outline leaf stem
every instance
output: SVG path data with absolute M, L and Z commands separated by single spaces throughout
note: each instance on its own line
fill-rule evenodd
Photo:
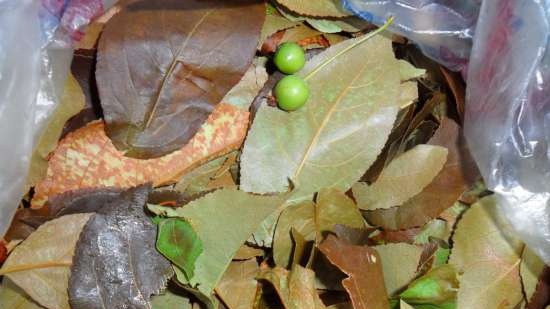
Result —
M 29 270 L 42 268 L 57 267 L 67 267 L 72 265 L 72 261 L 54 261 L 52 262 L 48 262 L 32 264 L 16 265 L 11 267 L 7 267 L 0 269 L 0 276 L 11 273 Z
M 380 33 L 386 29 L 392 24 L 394 20 L 393 16 L 388 18 L 385 24 L 376 30 L 369 33 L 363 37 L 353 44 L 342 50 L 333 56 L 329 58 L 320 64 L 313 70 L 309 74 L 304 77 L 305 82 L 314 75 L 324 67 L 333 61 L 338 57 L 345 53 L 364 42 L 375 36 Z

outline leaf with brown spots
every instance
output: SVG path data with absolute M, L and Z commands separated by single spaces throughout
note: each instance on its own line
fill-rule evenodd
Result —
M 49 162 L 47 177 L 35 187 L 35 195 L 32 201 L 33 208 L 40 208 L 52 196 L 76 189 L 111 187 L 127 188 L 150 182 L 157 186 L 175 182 L 184 174 L 203 163 L 239 148 L 245 137 L 248 124 L 248 113 L 228 104 L 220 104 L 210 116 L 201 129 L 193 139 L 181 149 L 163 157 L 146 160 L 142 160 L 125 157 L 123 152 L 118 151 L 104 132 L 104 126 L 102 122 L 94 122 L 70 134 L 60 142 Z
M 126 151 L 125 155 L 138 158 L 158 157 L 177 150 L 190 141 L 227 92 L 238 83 L 252 63 L 265 16 L 265 6 L 264 2 L 245 0 L 185 0 L 156 0 L 152 1 L 134 1 L 124 8 L 106 23 L 98 45 L 98 59 L 96 73 L 99 92 L 107 126 L 105 130 L 118 149 Z
M 377 252 L 373 249 L 367 246 L 356 246 L 348 244 L 333 235 L 329 235 L 319 248 L 332 264 L 338 267 L 343 272 L 349 276 L 341 282 L 349 295 L 353 304 L 353 309 L 389 309 L 390 307 L 382 270 L 382 262 Z
M 384 209 L 380 209 L 366 212 L 367 221 L 373 225 L 394 230 L 420 226 L 436 217 L 446 209 L 453 205 L 461 195 L 465 191 L 477 180 L 479 174 L 476 166 L 468 150 L 460 128 L 452 119 L 445 118 L 436 133 L 429 142 L 430 145 L 442 146 L 448 149 L 447 160 L 441 171 L 423 191 L 413 197 L 400 206 Z

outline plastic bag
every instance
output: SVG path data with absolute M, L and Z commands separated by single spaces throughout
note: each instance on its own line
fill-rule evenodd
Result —
M 461 1 L 431 0 L 392 0 L 384 1 L 362 0 L 343 0 L 345 7 L 356 14 L 377 24 L 382 24 L 390 15 L 395 17 L 395 24 L 391 30 L 407 37 L 415 42 L 425 54 L 453 70 L 462 71 L 467 77 L 467 93 L 465 121 L 464 125 L 467 142 L 489 189 L 493 190 L 498 198 L 502 212 L 527 245 L 533 249 L 546 263 L 550 263 L 550 44 L 550 0 L 514 0 L 482 1 L 469 0 Z
M 55 109 L 61 95 L 72 57 L 72 42 L 80 38 L 83 34 L 80 29 L 114 3 L 114 0 L 68 0 L 64 1 L 50 0 L 0 0 L 0 151 L 2 158 L 0 165 L 0 235 L 4 235 L 9 226 L 26 187 L 26 177 L 31 156 L 40 134 L 47 123 L 49 117 Z

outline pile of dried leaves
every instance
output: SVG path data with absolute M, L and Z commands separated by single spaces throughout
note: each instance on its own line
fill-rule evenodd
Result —
M 122 2 L 92 24 L 77 49 L 61 105 L 37 146 L 28 180 L 30 190 L 4 240 L 0 308 L 171 308 L 400 309 L 544 308 L 548 300 L 548 274 L 543 263 L 514 235 L 498 214 L 495 199 L 484 188 L 461 134 L 464 86 L 459 78 L 420 55 L 413 45 L 402 38 L 385 34 L 375 37 L 336 58 L 308 79 L 311 96 L 305 108 L 289 113 L 275 108 L 271 90 L 281 74 L 273 71 L 269 58 L 280 43 L 294 41 L 308 50 L 309 61 L 299 75 L 306 76 L 321 63 L 355 43 L 357 38 L 375 27 L 350 15 L 331 0 L 281 0 L 268 4 L 251 1 L 150 0 Z

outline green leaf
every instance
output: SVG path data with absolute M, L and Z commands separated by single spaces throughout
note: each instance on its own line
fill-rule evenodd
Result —
M 151 308 L 154 309 L 192 309 L 192 305 L 187 297 L 177 294 L 169 290 L 167 290 L 164 294 L 158 295 L 153 296 L 151 300 Z
M 453 237 L 453 247 L 449 263 L 453 265 L 463 274 L 460 278 L 460 287 L 457 298 L 457 309 L 484 308 L 514 308 L 523 301 L 520 273 L 521 255 L 524 245 L 510 230 L 509 226 L 499 214 L 496 200 L 493 196 L 489 196 L 472 205 L 459 222 Z
M 286 195 L 278 196 L 262 196 L 249 194 L 235 189 L 221 189 L 193 201 L 181 208 L 173 208 L 149 205 L 149 209 L 155 213 L 173 217 L 181 217 L 186 219 L 193 227 L 197 235 L 202 241 L 204 250 L 195 263 L 195 275 L 190 281 L 177 272 L 177 280 L 183 283 L 188 283 L 193 287 L 197 287 L 200 292 L 207 296 L 211 295 L 214 288 L 221 278 L 239 248 L 260 224 L 264 220 L 272 213 L 278 210 L 284 203 L 287 197 Z
M 16 285 L 8 278 L 4 278 L 1 286 L 0 287 L 0 307 L 8 309 L 39 309 L 43 308 L 36 303 L 20 288 Z
M 404 243 L 399 243 L 397 244 L 389 244 L 376 246 L 374 247 L 379 254 L 382 262 L 384 277 L 384 281 L 389 295 L 392 295 L 404 288 L 407 284 L 413 280 L 417 273 L 417 270 L 422 252 L 422 247 L 417 246 Z
M 258 277 L 258 279 L 266 280 L 271 283 L 277 292 L 283 304 L 286 309 L 322 309 L 326 308 L 318 296 L 315 286 L 315 274 L 312 270 L 304 268 L 299 265 L 295 265 L 290 272 L 284 268 L 278 267 L 271 269 L 262 269 Z
M 433 269 L 421 277 L 413 281 L 404 292 L 400 293 L 400 297 L 408 303 L 413 305 L 418 304 L 442 304 L 456 302 L 456 294 L 459 284 L 456 271 L 452 265 L 447 264 Z
M 418 145 L 394 159 L 382 171 L 376 182 L 369 186 L 365 183 L 359 182 L 353 186 L 353 193 L 360 208 L 366 210 L 383 209 L 387 209 L 394 206 L 400 205 L 412 197 L 421 192 L 423 188 L 427 186 L 441 170 L 447 159 L 447 149 L 441 146 L 423 145 Z
M 401 81 L 406 81 L 417 78 L 425 74 L 426 70 L 417 68 L 412 65 L 407 61 L 403 60 L 399 60 L 399 69 Z
M 314 193 L 325 187 L 332 187 L 345 191 L 355 183 L 375 160 L 383 147 L 391 130 L 398 111 L 400 83 L 399 65 L 393 54 L 391 41 L 381 36 L 376 36 L 339 56 L 308 79 L 311 94 L 308 103 L 301 109 L 290 113 L 263 105 L 259 110 L 246 140 L 241 161 L 241 188 L 246 191 L 261 193 L 287 191 L 290 178 L 295 185 L 291 201 L 297 201 L 310 198 Z M 354 44 L 358 39 L 350 39 L 331 47 L 308 62 L 298 75 L 304 77 L 316 69 L 318 65 Z
M 195 263 L 197 259 L 203 251 L 203 246 L 201 241 L 191 225 L 187 221 L 177 218 L 169 218 L 161 221 L 158 226 L 158 236 L 156 246 L 159 251 L 174 264 L 183 270 L 188 280 L 190 280 L 194 275 Z
M 525 246 L 522 256 L 522 261 L 520 267 L 520 273 L 522 280 L 522 284 L 525 294 L 527 300 L 530 301 L 536 290 L 539 282 L 539 278 L 543 271 L 545 266 L 545 263 L 529 248 Z
M 222 102 L 231 104 L 241 109 L 248 110 L 255 97 L 262 88 L 268 79 L 268 75 L 266 69 L 267 57 L 255 57 L 252 64 L 237 85 L 234 86 L 225 96 L 222 100 Z

